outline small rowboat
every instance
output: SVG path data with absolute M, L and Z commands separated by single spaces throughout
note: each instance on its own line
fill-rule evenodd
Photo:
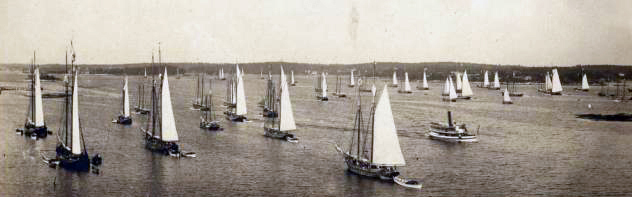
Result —
M 394 182 L 402 186 L 409 188 L 417 189 L 421 189 L 422 188 L 422 184 L 419 181 L 405 178 L 401 178 L 398 176 L 394 177 L 393 178 Z

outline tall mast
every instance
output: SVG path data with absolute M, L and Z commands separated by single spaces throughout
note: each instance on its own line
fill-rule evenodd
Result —
M 64 129 L 65 127 L 64 134 L 64 138 L 65 138 L 64 142 L 64 146 L 67 146 L 68 144 L 68 128 L 69 120 L 68 116 L 69 98 L 69 92 L 68 88 L 70 80 L 70 76 L 68 76 L 68 57 L 67 52 L 68 54 L 68 50 L 66 47 L 65 56 L 65 62 L 66 78 L 67 80 L 65 86 L 65 109 L 64 113 L 65 117 L 65 122 Z

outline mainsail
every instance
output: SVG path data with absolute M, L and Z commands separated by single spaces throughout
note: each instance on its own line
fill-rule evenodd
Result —
M 546 91 L 550 91 L 552 88 L 552 84 L 551 79 L 548 72 L 547 71 L 545 78 L 545 89 Z
M 291 84 L 295 84 L 294 76 L 293 71 L 292 69 L 291 74 Z
M 170 90 L 168 80 L 168 75 L 166 67 L 165 69 L 162 82 L 161 97 L 161 114 L 160 112 L 161 118 L 161 137 L 162 141 L 170 142 L 174 142 L 178 141 L 178 135 L 175 122 L 170 95 Z
M 397 76 L 395 71 L 393 74 L 392 85 L 398 85 Z
M 450 91 L 450 83 L 449 78 L 450 77 L 446 78 L 446 80 L 442 94 L 443 95 L 449 95 Z
M 505 90 L 503 92 L 503 102 L 506 103 L 511 103 L 511 99 L 508 91 L 505 87 Z
M 243 79 L 242 76 L 244 75 L 240 74 L 240 73 L 238 65 L 236 65 L 237 74 L 236 76 L 237 80 L 236 87 L 236 95 L 235 93 L 236 99 L 236 115 L 243 115 L 247 114 L 246 101 L 244 89 Z
M 354 79 L 353 70 L 351 70 L 350 81 L 350 85 L 353 86 L 355 85 Z
M 289 90 L 287 82 L 284 74 L 282 66 L 281 68 L 281 84 L 280 92 L 281 90 L 280 111 L 279 130 L 281 131 L 285 131 L 294 130 L 296 129 L 291 102 L 289 94 Z
M 451 79 L 451 77 L 447 78 L 449 79 L 449 99 L 452 100 L 456 99 L 458 97 L 453 83 Z
M 75 76 L 74 80 L 72 98 L 72 135 L 71 150 L 73 154 L 77 155 L 82 153 L 81 136 L 80 130 L 79 113 L 79 107 L 78 109 L 79 104 L 78 99 L 79 99 L 78 90 L 78 81 L 77 79 L 79 72 L 77 69 L 75 72 Z
M 327 87 L 326 76 L 324 72 L 323 72 L 321 76 L 322 77 L 321 84 L 322 93 L 322 97 L 325 98 L 327 97 Z
M 462 86 L 461 77 L 460 73 L 456 73 L 456 89 L 457 91 L 462 90 Z
M 485 71 L 484 76 L 484 80 L 483 87 L 489 87 L 490 83 L 489 85 L 488 71 Z
M 494 77 L 494 81 L 493 88 L 498 88 L 496 89 L 500 88 L 500 84 L 498 74 L 498 73 L 496 70 Z
M 405 72 L 404 90 L 408 92 L 412 91 L 411 88 L 409 81 L 408 74 L 409 73 Z
M 387 87 L 385 86 L 381 94 L 381 96 L 375 108 L 373 120 L 373 143 L 372 148 L 373 160 L 373 164 L 387 166 L 405 166 L 405 160 L 402 153 L 398 138 L 390 103 Z
M 124 105 L 123 104 L 124 111 L 123 115 L 126 117 L 130 117 L 129 103 L 128 86 L 128 78 L 129 77 L 125 76 L 125 80 L 123 89 Z
M 586 74 L 583 74 L 582 81 L 582 88 L 580 89 L 585 90 L 589 90 L 589 86 Z
M 553 69 L 552 72 L 553 72 L 552 85 L 552 93 L 559 93 L 563 91 L 559 77 L 557 70 L 558 69 Z
M 41 88 L 39 68 L 37 67 L 36 67 L 34 72 L 35 82 L 34 89 L 34 93 L 35 107 L 34 105 L 35 111 L 35 118 L 34 116 L 35 126 L 39 127 L 44 126 L 45 126 L 44 118 L 43 117 L 44 113 L 43 112 L 42 99 Z
M 428 87 L 428 85 L 426 77 L 426 73 L 424 70 L 423 75 L 423 77 L 422 88 L 427 89 Z
M 462 91 L 461 95 L 464 96 L 472 96 L 473 94 L 472 90 L 470 86 L 467 74 L 467 71 L 464 71 L 463 75 L 462 86 Z

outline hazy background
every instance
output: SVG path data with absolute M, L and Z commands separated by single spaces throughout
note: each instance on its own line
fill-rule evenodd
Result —
M 599 64 L 632 64 L 632 1 L 550 1 L 546 0 L 512 1 L 490 1 L 484 0 L 462 1 L 397 1 L 351 0 L 296 1 L 288 0 L 173 1 L 139 0 L 86 1 L 72 0 L 54 1 L 0 0 L 0 63 L 27 63 L 36 49 L 38 63 L 63 63 L 65 50 L 70 40 L 74 40 L 79 64 L 109 64 L 150 62 L 152 49 L 161 41 L 165 60 L 171 62 L 251 62 L 280 61 L 327 64 L 331 63 L 394 62 L 417 62 L 456 61 L 492 64 L 551 65 Z

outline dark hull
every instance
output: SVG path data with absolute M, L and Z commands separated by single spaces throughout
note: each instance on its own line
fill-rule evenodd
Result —
M 36 126 L 32 124 L 26 123 L 24 129 L 17 131 L 22 131 L 22 134 L 26 136 L 35 136 L 39 138 L 46 138 L 48 134 L 48 131 L 47 126 L 36 127 Z
M 264 108 L 262 115 L 265 117 L 270 117 L 268 118 L 276 117 L 278 116 L 277 112 L 273 111 L 270 111 L 266 108 Z
M 218 122 L 214 121 L 211 122 L 201 122 L 200 124 L 200 128 L 209 130 L 214 131 L 224 130 L 222 129 Z
M 525 94 L 521 93 L 509 93 L 509 96 L 512 97 L 521 97 Z
M 293 134 L 286 132 L 279 131 L 277 128 L 264 128 L 264 136 L 272 138 L 284 140 L 294 142 L 298 140 Z
M 192 104 L 194 110 L 195 109 L 199 109 L 201 111 L 208 111 L 209 109 L 210 108 L 204 105 L 202 105 L 195 103 Z
M 130 117 L 126 117 L 122 115 L 119 115 L 117 121 L 118 124 L 129 125 L 133 124 L 132 123 L 132 118 Z
M 399 172 L 393 167 L 379 166 L 373 165 L 366 161 L 362 160 L 358 160 L 355 158 L 346 154 L 344 157 L 346 166 L 347 166 L 349 171 L 355 174 L 367 177 L 374 178 L 378 178 L 385 181 L 393 181 L 393 177 L 398 176 Z
M 471 98 L 471 96 L 458 96 L 457 99 L 459 99 L 470 100 Z
M 75 155 L 69 150 L 60 145 L 56 148 L 57 157 L 56 160 L 59 161 L 59 166 L 63 168 L 71 171 L 75 171 L 84 172 L 89 171 L 90 167 L 90 159 L 86 151 L 78 155 Z
M 179 156 L 180 154 L 179 146 L 177 143 L 173 142 L 166 142 L 159 139 L 151 136 L 150 134 L 146 134 L 145 139 L 146 145 L 145 147 L 150 151 L 166 155 L 174 155 Z
M 412 91 L 406 91 L 398 90 L 398 93 L 408 94 L 412 94 Z
M 328 97 L 325 97 L 317 96 L 317 99 L 323 101 L 328 101 Z
M 142 114 L 149 114 L 150 111 L 147 109 L 145 109 L 140 107 L 136 107 L 134 108 L 135 112 Z
M 243 115 L 236 115 L 231 112 L 225 112 L 226 116 L 227 119 L 234 122 L 245 122 L 249 119 Z
M 417 87 L 418 90 L 429 90 L 429 88 Z

